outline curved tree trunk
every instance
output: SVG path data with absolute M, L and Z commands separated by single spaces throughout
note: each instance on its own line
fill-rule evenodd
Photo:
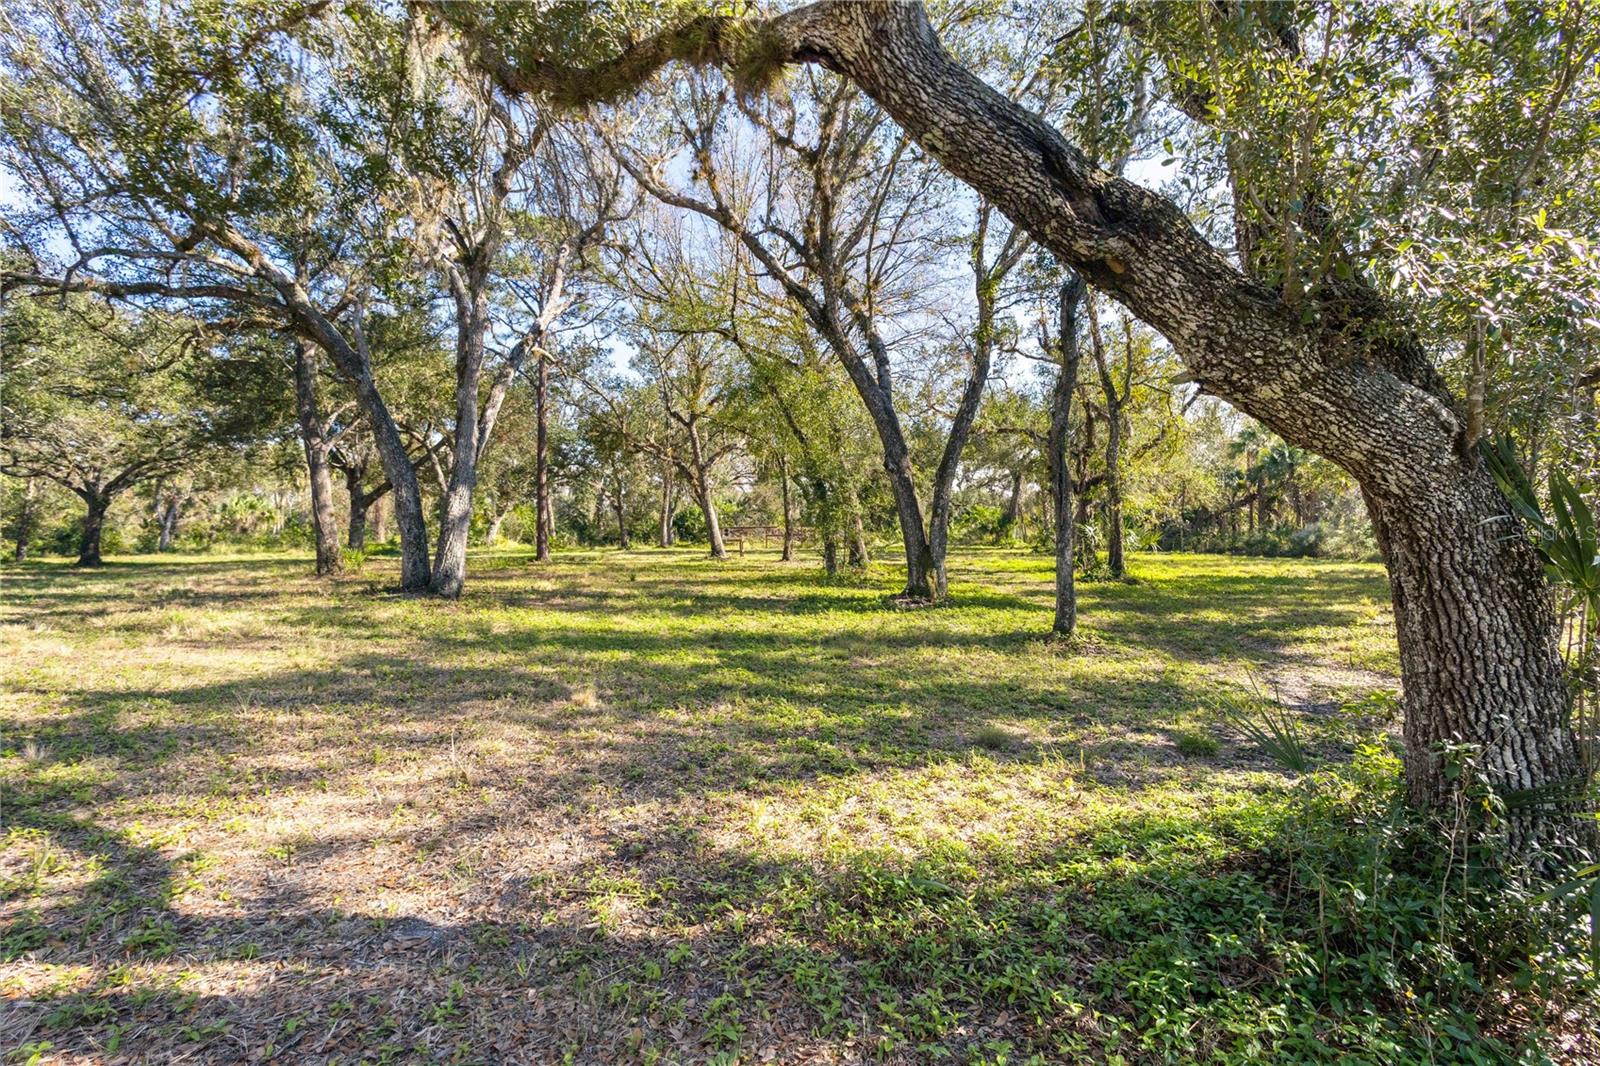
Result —
M 383 469 L 392 487 L 393 517 L 399 533 L 401 553 L 401 589 L 420 593 L 428 587 L 430 574 L 427 530 L 415 468 L 395 423 L 369 374 L 356 381 L 357 393 L 363 412 L 367 416 Z

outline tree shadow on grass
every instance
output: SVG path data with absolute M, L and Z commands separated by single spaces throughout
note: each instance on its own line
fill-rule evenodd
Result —
M 706 1061 L 718 1054 L 786 1063 L 829 1052 L 844 1061 L 962 1061 L 1003 1048 L 1053 1061 L 1233 1057 L 1256 1061 L 1365 1056 L 1374 1035 L 1447 1062 L 1468 1056 L 1475 1039 L 1447 1036 L 1408 999 L 1402 949 L 1382 930 L 1318 929 L 1321 894 L 1287 874 L 1286 859 L 1303 848 L 1284 797 L 1269 793 L 1219 809 L 1202 801 L 1156 809 L 1112 806 L 1086 813 L 1073 830 L 1016 847 L 1000 842 L 939 843 L 905 855 L 864 848 L 801 860 L 776 842 L 730 845 L 682 816 L 608 824 L 581 854 L 530 869 L 496 858 L 434 907 L 383 914 L 328 905 L 290 876 L 221 917 L 193 906 L 190 862 L 86 821 L 29 818 L 35 840 L 100 871 L 96 878 L 64 886 L 9 932 L 8 949 L 21 964 L 81 966 L 71 979 L 15 1002 L 0 1023 L 0 1041 L 49 1041 L 52 1053 L 100 1056 L 115 1038 L 128 1062 L 235 1061 L 270 1049 L 280 1061 L 381 1061 L 384 1057 L 508 1061 Z M 338 861 L 363 842 L 335 837 L 295 857 L 295 872 Z M 476 826 L 456 820 L 440 834 L 468 853 Z

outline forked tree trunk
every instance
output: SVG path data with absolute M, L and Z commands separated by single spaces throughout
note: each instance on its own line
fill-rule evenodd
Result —
M 485 543 L 491 546 L 497 544 L 500 538 L 500 531 L 507 512 L 498 509 L 493 516 L 485 534 Z
M 1068 640 L 1076 634 L 1077 608 L 1074 576 L 1075 516 L 1074 482 L 1071 458 L 1071 407 L 1076 388 L 1081 354 L 1077 338 L 1077 315 L 1084 288 L 1082 280 L 1074 276 L 1061 286 L 1058 297 L 1058 340 L 1060 367 L 1051 397 L 1047 453 L 1054 509 L 1055 565 L 1055 603 L 1051 636 Z
M 300 422 L 300 442 L 306 453 L 306 473 L 311 483 L 311 531 L 316 544 L 318 577 L 338 573 L 343 561 L 339 553 L 339 525 L 333 514 L 333 477 L 328 461 L 327 427 L 323 424 L 321 406 L 317 401 L 317 350 L 309 341 L 297 340 L 294 344 L 294 391 L 295 413 Z
M 106 513 L 112 499 L 111 495 L 91 486 L 77 491 L 86 504 L 86 513 L 81 537 L 79 554 L 75 565 L 82 567 L 98 567 L 102 565 L 101 544 Z

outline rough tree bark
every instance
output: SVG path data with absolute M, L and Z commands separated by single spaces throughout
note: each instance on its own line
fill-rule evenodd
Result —
M 318 401 L 317 386 L 318 361 L 315 347 L 306 341 L 298 339 L 294 343 L 294 362 L 296 410 L 310 484 L 311 514 L 315 545 L 315 572 L 318 577 L 340 572 L 342 559 L 334 510 L 329 455 L 332 446 Z
M 1051 396 L 1047 454 L 1054 510 L 1055 556 L 1055 602 L 1051 636 L 1070 640 L 1075 634 L 1077 611 L 1074 572 L 1075 499 L 1071 455 L 1071 407 L 1076 390 L 1081 353 L 1078 342 L 1078 311 L 1084 291 L 1083 281 L 1074 275 L 1061 286 L 1058 295 L 1058 334 L 1057 343 L 1060 366 Z

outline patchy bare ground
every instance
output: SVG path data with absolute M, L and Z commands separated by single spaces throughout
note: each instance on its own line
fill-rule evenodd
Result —
M 1134 946 L 1103 914 L 1068 899 L 1144 892 L 1155 875 L 1215 879 L 1255 849 L 1288 783 L 1272 762 L 1221 727 L 1214 706 L 1276 689 L 1304 714 L 1307 742 L 1325 759 L 1348 755 L 1345 701 L 1395 684 L 1393 640 L 1383 575 L 1372 566 L 1139 556 L 1135 583 L 1084 586 L 1085 646 L 1065 653 L 1039 641 L 1048 623 L 1048 562 L 1019 552 L 962 557 L 950 607 L 892 611 L 892 576 L 839 585 L 760 553 L 721 567 L 685 553 L 571 554 L 541 568 L 514 554 L 483 556 L 459 605 L 388 596 L 384 566 L 319 584 L 300 559 L 137 559 L 91 574 L 45 565 L 6 572 L 3 623 L 4 823 L 0 1047 L 37 1062 L 666 1062 L 1043 1061 L 1140 1053 L 1141 1003 L 1107 977 Z M 1250 945 L 1215 965 L 1230 989 L 1272 985 L 1284 965 Z M 964 948 L 1029 925 L 1043 963 Z M 1231 1048 L 1227 1030 L 1189 1022 L 1197 1050 Z M 1234 1028 L 1264 1023 L 1241 1007 Z

